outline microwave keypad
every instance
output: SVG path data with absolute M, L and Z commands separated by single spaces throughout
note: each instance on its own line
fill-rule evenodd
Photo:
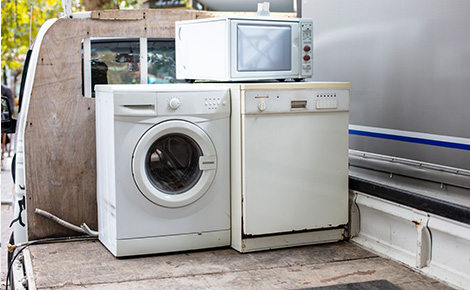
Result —
M 312 22 L 304 22 L 300 25 L 302 25 L 302 49 L 301 51 L 302 55 L 301 62 L 302 70 L 302 74 L 311 74 L 313 69 L 313 26 Z

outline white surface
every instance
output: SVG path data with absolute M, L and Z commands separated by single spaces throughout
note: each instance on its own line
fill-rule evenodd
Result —
M 83 39 L 83 44 L 82 42 L 83 48 L 83 83 L 84 97 L 88 98 L 92 98 L 92 79 L 91 58 L 91 40 L 89 37 Z
M 239 18 L 217 18 L 176 22 L 176 74 L 178 79 L 196 79 L 226 81 L 239 81 L 272 79 L 307 78 L 312 76 L 313 51 L 304 51 L 302 44 L 313 48 L 312 34 L 304 33 L 304 30 L 312 31 L 312 19 L 256 17 L 241 17 Z M 286 43 L 286 33 L 278 33 L 280 29 L 285 32 L 285 28 L 290 28 L 290 40 Z M 307 54 L 310 60 L 306 62 L 302 58 Z M 245 32 L 241 34 L 240 29 Z
M 230 97 L 227 89 L 208 85 L 113 85 L 109 86 L 97 86 L 96 108 L 97 138 L 98 210 L 100 241 L 115 255 L 133 255 L 215 247 L 229 244 L 230 236 L 229 127 L 230 105 Z M 209 146 L 205 143 L 212 142 L 216 155 L 216 171 L 214 166 L 204 169 L 202 175 L 215 174 L 213 182 L 201 178 L 194 188 L 199 188 L 200 192 L 190 196 L 181 195 L 176 203 L 168 200 L 161 202 L 158 198 L 151 201 L 148 197 L 156 192 L 147 193 L 147 197 L 140 191 L 133 177 L 132 161 L 135 148 L 142 146 L 151 146 L 143 142 L 149 136 L 161 134 L 159 126 L 175 121 L 174 132 L 179 130 L 177 125 L 183 122 L 192 124 L 181 134 L 189 131 L 207 134 L 207 139 L 196 139 L 203 150 Z M 170 108 L 168 102 L 176 96 L 182 103 L 176 111 Z M 142 169 L 134 171 L 137 180 L 144 180 L 146 172 Z M 173 132 L 170 125 L 165 132 Z M 216 105 L 208 105 L 209 101 Z
M 212 247 L 222 247 L 230 244 L 230 230 L 220 230 L 222 231 L 207 232 L 190 234 L 163 236 L 159 237 L 137 238 L 128 240 L 126 239 L 117 241 L 117 252 L 112 254 L 118 256 L 141 255 L 147 254 L 157 248 L 159 252 L 166 252 L 185 251 L 189 249 L 195 250 L 207 248 L 209 244 Z
M 72 17 L 72 1 L 70 0 L 62 0 L 62 6 L 64 10 L 66 17 Z
M 340 226 L 347 223 L 347 137 L 345 127 L 349 115 L 345 112 L 333 114 L 300 114 L 281 116 L 275 114 L 262 117 L 254 115 L 246 116 L 245 123 L 244 165 L 245 170 L 244 209 L 244 233 L 254 235 Z
M 177 79 L 196 79 L 201 77 L 191 77 L 198 75 L 208 79 L 220 78 L 225 79 L 229 77 L 228 73 L 229 67 L 229 57 L 225 57 L 229 52 L 229 45 L 228 22 L 223 20 L 215 21 L 205 21 L 192 25 L 184 25 L 185 22 L 176 22 L 175 34 L 176 72 Z
M 220 11 L 246 11 L 257 12 L 257 4 L 261 2 L 266 2 L 261 0 L 243 0 L 231 1 L 209 0 L 202 0 L 198 1 L 204 5 L 206 5 L 213 10 Z M 294 0 L 270 0 L 270 12 L 294 12 Z
M 301 236 L 302 244 L 332 241 L 331 237 L 313 239 L 312 232 L 300 233 L 294 231 L 326 229 L 344 225 L 348 222 L 348 131 L 349 89 L 334 84 L 304 83 L 278 83 L 272 84 L 243 85 L 232 89 L 232 247 L 240 251 L 250 251 L 264 248 L 285 247 L 296 245 L 295 238 L 286 239 L 285 235 L 294 234 Z M 335 94 L 339 105 L 337 109 L 319 110 L 315 108 L 316 99 L 328 95 L 332 98 Z M 273 234 L 269 241 L 258 235 Z M 264 103 L 265 110 L 259 111 L 259 103 Z M 338 240 L 343 237 L 336 232 L 335 236 Z M 304 106 L 297 106 L 299 99 Z
M 306 232 L 296 233 L 290 233 L 281 235 L 257 237 L 256 238 L 244 239 L 242 244 L 236 246 L 231 245 L 237 250 L 243 253 L 250 252 L 274 249 L 289 247 L 308 245 L 320 243 L 336 242 L 343 239 L 344 229 L 332 229 L 328 230 L 323 230 Z
M 428 225 L 432 235 L 432 259 L 429 267 L 423 269 L 424 272 L 434 278 L 442 280 L 460 289 L 467 289 L 470 284 L 470 225 L 461 223 L 431 214 Z
M 426 227 L 428 220 L 427 213 L 417 210 L 361 193 L 357 193 L 355 202 L 359 208 L 360 216 L 360 231 L 354 241 L 394 259 L 402 262 L 414 268 L 422 268 L 428 265 L 431 255 L 431 247 L 430 234 Z
M 139 38 L 139 49 L 140 47 L 139 55 L 139 62 L 140 82 L 142 84 L 148 84 L 148 42 L 147 38 Z
M 467 289 L 470 284 L 470 226 L 465 224 L 395 203 L 361 193 L 355 192 L 356 197 L 355 202 L 359 209 L 360 219 L 360 232 L 352 241 L 374 252 L 405 264 L 427 275 L 444 282 L 457 289 Z

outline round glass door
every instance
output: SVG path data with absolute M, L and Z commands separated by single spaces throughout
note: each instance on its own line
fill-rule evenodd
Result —
M 159 190 L 168 194 L 181 194 L 194 186 L 201 177 L 202 172 L 199 168 L 199 159 L 203 154 L 201 148 L 192 138 L 182 134 L 170 133 L 159 138 L 153 143 L 148 152 L 145 165 L 148 177 L 154 186 Z
M 179 207 L 187 205 L 199 199 L 208 189 L 212 183 L 215 175 L 216 165 L 215 149 L 210 139 L 204 131 L 194 124 L 184 121 L 167 121 L 156 125 L 146 132 L 139 141 L 134 151 L 132 163 L 132 168 L 135 182 L 139 189 L 146 198 L 155 203 L 167 207 Z

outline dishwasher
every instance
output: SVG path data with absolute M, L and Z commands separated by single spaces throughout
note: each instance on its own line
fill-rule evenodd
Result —
M 299 83 L 251 83 L 230 85 L 232 98 L 231 137 L 231 198 L 232 220 L 232 247 L 238 251 L 243 252 L 338 241 L 343 239 L 345 226 L 348 222 L 348 129 L 350 98 L 350 83 L 331 82 L 325 83 L 311 82 Z

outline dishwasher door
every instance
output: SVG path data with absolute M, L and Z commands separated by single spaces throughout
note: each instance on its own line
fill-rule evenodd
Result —
M 330 111 L 332 112 L 303 112 L 283 114 L 252 114 L 242 116 L 242 153 L 243 181 L 242 185 L 243 199 L 243 235 L 250 236 L 337 227 L 348 223 L 348 112 Z

